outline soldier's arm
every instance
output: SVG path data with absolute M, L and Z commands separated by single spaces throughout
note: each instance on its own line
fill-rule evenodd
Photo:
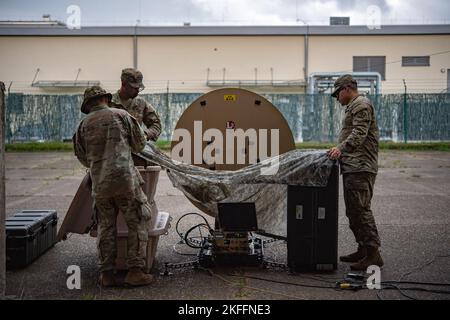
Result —
M 146 142 L 146 136 L 142 128 L 134 117 L 128 114 L 124 115 L 124 120 L 130 136 L 130 144 L 132 151 L 137 153 L 141 151 L 145 146 Z
M 370 126 L 372 119 L 371 120 L 370 106 L 363 104 L 358 106 L 352 111 L 353 117 L 353 121 L 352 123 L 354 127 L 348 138 L 341 143 L 336 147 L 342 152 L 351 152 L 361 146 L 367 136 Z
M 148 129 L 148 139 L 155 141 L 157 140 L 161 133 L 161 122 L 159 117 L 155 110 L 149 103 L 144 100 L 145 104 L 143 116 L 143 122 L 146 126 Z
M 72 138 L 74 148 L 74 152 L 77 158 L 85 167 L 89 168 L 89 164 L 87 160 L 86 151 L 84 145 L 84 141 L 81 134 L 80 135 L 81 126 L 81 124 Z

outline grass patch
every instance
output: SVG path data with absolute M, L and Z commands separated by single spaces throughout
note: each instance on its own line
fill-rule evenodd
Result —
M 54 151 L 60 151 L 73 152 L 73 147 L 71 142 L 47 141 L 49 142 L 30 142 L 6 144 L 5 148 L 7 152 L 31 152 Z M 450 152 L 450 142 L 440 142 L 418 143 L 408 143 L 380 142 L 380 150 L 390 150 L 413 151 L 441 151 Z M 329 149 L 337 144 L 331 143 L 309 142 L 305 142 L 301 143 L 296 143 L 296 149 Z M 163 140 L 158 140 L 156 143 L 161 150 L 170 150 L 171 141 Z
M 49 142 L 34 142 L 14 143 L 5 145 L 5 150 L 8 152 L 28 152 L 51 151 L 73 151 L 73 147 L 71 142 L 48 141 Z
M 440 142 L 418 143 L 406 143 L 408 144 L 403 143 L 385 142 L 380 142 L 380 149 L 385 150 L 394 150 L 417 151 L 446 151 L 446 152 L 450 151 L 450 142 Z
M 450 152 L 450 142 L 440 142 L 418 143 L 404 143 L 384 142 L 380 142 L 380 150 L 390 150 L 413 151 L 443 151 Z M 325 143 L 303 142 L 305 143 L 296 143 L 296 149 L 329 149 L 337 144 Z
M 33 152 L 54 151 L 58 151 L 73 152 L 73 147 L 72 142 L 46 141 L 48 142 L 33 142 L 13 143 L 4 145 L 7 152 Z M 170 150 L 170 146 L 171 142 L 164 140 L 158 140 L 156 144 L 160 149 L 165 150 Z
M 157 145 L 159 149 L 164 150 L 170 150 L 171 148 L 171 141 L 163 140 L 159 140 L 156 142 L 156 146 Z

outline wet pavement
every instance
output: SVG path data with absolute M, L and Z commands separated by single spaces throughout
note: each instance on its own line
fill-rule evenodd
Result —
M 269 268 L 237 268 L 204 270 L 189 268 L 174 270 L 172 276 L 160 276 L 166 262 L 195 261 L 197 251 L 179 243 L 179 238 L 175 231 L 175 222 L 186 212 L 200 212 L 172 185 L 165 172 L 161 172 L 155 200 L 160 211 L 168 211 L 173 219 L 168 235 L 160 236 L 155 265 L 152 271 L 156 278 L 155 283 L 147 287 L 102 289 L 97 285 L 96 246 L 95 239 L 87 235 L 71 234 L 67 240 L 57 244 L 29 266 L 22 270 L 7 270 L 7 296 L 19 299 L 244 299 L 408 299 L 397 290 L 383 290 L 339 291 L 333 289 L 334 283 L 350 271 L 348 264 L 339 263 L 338 270 L 332 273 L 299 274 L 293 275 L 284 270 Z M 441 282 L 450 283 L 450 152 L 424 152 L 390 151 L 380 153 L 380 170 L 375 186 L 375 192 L 372 206 L 382 242 L 382 253 L 385 263 L 381 276 L 383 281 L 400 279 L 412 281 Z M 71 152 L 47 152 L 43 153 L 6 153 L 6 212 L 8 216 L 25 209 L 55 209 L 58 213 L 60 225 L 85 172 Z M 350 253 L 356 245 L 349 229 L 342 198 L 342 186 L 340 185 L 338 254 Z M 264 258 L 281 263 L 286 263 L 286 242 L 277 241 L 267 244 Z M 81 271 L 81 289 L 68 290 L 66 269 L 71 265 L 78 265 Z M 406 295 L 419 299 L 450 299 L 450 295 L 405 290 Z M 200 217 L 190 216 L 179 226 L 184 228 L 201 222 Z M 316 288 L 311 286 L 319 286 L 328 288 Z M 214 219 L 207 217 L 212 224 Z

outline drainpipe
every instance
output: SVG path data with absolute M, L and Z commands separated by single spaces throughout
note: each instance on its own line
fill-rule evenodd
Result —
M 5 107 L 6 109 L 5 100 L 5 86 L 3 82 L 0 82 L 0 300 L 5 297 L 6 285 L 6 244 L 5 221 L 6 216 L 5 197 Z
M 138 63 L 138 44 L 137 31 L 139 20 L 138 20 L 134 28 L 133 46 L 133 66 L 136 70 L 137 69 Z
M 403 79 L 404 88 L 405 90 L 404 94 L 403 109 L 403 120 L 404 138 L 404 142 L 406 145 L 407 141 L 408 130 L 407 123 L 407 87 L 405 79 Z
M 166 114 L 166 128 L 169 128 L 170 126 L 169 121 L 170 109 L 170 100 L 169 95 L 170 93 L 169 88 L 170 84 L 170 80 L 167 81 L 166 94 Z M 168 136 L 165 138 L 170 139 L 172 138 Z M 169 131 L 168 129 L 167 132 Z M 167 135 L 169 134 L 168 132 Z
M 305 84 L 305 88 L 308 88 L 308 75 L 309 69 L 308 71 L 309 59 L 309 26 L 310 25 L 306 24 L 306 34 L 304 38 L 304 74 Z

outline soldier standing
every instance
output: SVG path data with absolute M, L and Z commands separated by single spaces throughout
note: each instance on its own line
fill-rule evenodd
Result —
M 112 95 L 112 99 L 109 106 L 128 111 L 132 116 L 136 118 L 139 123 L 143 128 L 148 140 L 156 141 L 161 133 L 161 124 L 160 119 L 154 108 L 145 100 L 137 95 L 145 88 L 143 84 L 143 76 L 141 72 L 132 68 L 127 68 L 122 70 L 121 79 L 121 87 L 117 92 Z
M 342 127 L 338 140 L 338 145 L 327 152 L 330 158 L 340 160 L 341 173 L 343 174 L 343 184 L 346 213 L 349 220 L 349 224 L 358 244 L 358 248 L 356 252 L 346 256 L 341 256 L 340 260 L 344 262 L 353 262 L 351 270 L 365 270 L 371 265 L 383 266 L 383 261 L 379 252 L 380 240 L 371 207 L 374 185 L 378 169 L 378 148 L 379 134 L 373 106 L 368 99 L 358 94 L 357 83 L 351 75 L 343 75 L 336 80 L 332 96 L 336 98 L 342 106 L 346 106 Z
M 98 231 L 97 243 L 98 247 L 100 276 L 99 281 L 101 286 L 113 286 L 117 284 L 114 275 L 115 262 L 117 253 L 116 222 L 118 211 L 122 212 L 128 228 L 127 251 L 127 264 L 129 269 L 124 282 L 129 285 L 146 285 L 152 282 L 152 276 L 143 272 L 148 236 L 148 214 L 143 214 L 142 205 L 148 200 L 140 187 L 144 182 L 138 170 L 134 167 L 131 152 L 140 152 L 145 146 L 146 138 L 136 119 L 129 115 L 126 111 L 107 107 L 112 96 L 99 86 L 95 86 L 85 90 L 81 111 L 87 115 L 80 123 L 74 136 L 74 148 L 76 156 L 83 165 L 90 169 L 90 174 L 92 181 L 92 195 L 94 199 Z

